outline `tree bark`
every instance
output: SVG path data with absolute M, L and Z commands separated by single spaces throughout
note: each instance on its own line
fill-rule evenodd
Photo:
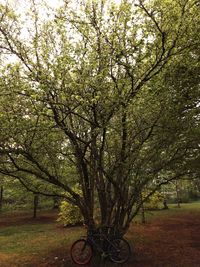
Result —
M 39 198 L 38 194 L 34 194 L 34 198 L 33 202 L 34 206 L 33 211 L 33 218 L 37 218 L 37 212 L 39 200 Z
M 163 203 L 163 207 L 164 205 L 163 209 L 168 209 L 170 207 L 168 207 L 166 198 L 164 198 Z
M 59 201 L 58 197 L 53 197 L 53 209 L 58 209 L 59 207 Z
M 145 212 L 143 200 L 142 195 L 142 193 L 140 193 L 140 200 L 142 204 L 141 205 L 141 220 L 142 224 L 145 224 L 146 223 Z
M 178 184 L 178 182 L 176 179 L 176 188 L 177 202 L 177 207 L 180 208 L 181 207 L 180 204 L 180 196 Z
M 0 212 L 2 212 L 3 202 L 3 186 L 1 186 L 0 189 Z

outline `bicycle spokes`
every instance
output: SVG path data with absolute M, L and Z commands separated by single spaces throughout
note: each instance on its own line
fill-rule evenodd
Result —
M 83 265 L 87 264 L 91 260 L 92 254 L 92 250 L 91 246 L 86 240 L 82 239 L 81 239 L 79 240 L 78 240 L 72 245 L 71 250 L 71 257 L 74 262 L 79 265 Z

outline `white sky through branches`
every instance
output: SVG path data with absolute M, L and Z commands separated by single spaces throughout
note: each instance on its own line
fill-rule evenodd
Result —
M 0 0 L 0 4 L 7 4 L 11 6 L 15 9 L 22 12 L 27 9 L 27 7 L 31 5 L 31 3 L 35 2 L 35 4 L 45 4 L 45 3 L 51 8 L 59 8 L 64 2 L 63 0 L 28 0 Z M 79 1 L 80 2 L 84 2 L 85 1 L 73 0 L 69 2 L 73 2 L 74 7 L 78 6 Z M 122 0 L 111 0 L 117 4 L 121 3 Z M 107 1 L 110 2 L 112 2 L 111 1 Z M 64 1 L 66 2 L 68 1 Z
M 56 10 L 63 6 L 66 3 L 70 3 L 70 5 L 75 11 L 77 8 L 77 13 L 81 3 L 87 2 L 84 0 L 0 0 L 0 5 L 4 5 L 10 7 L 15 13 L 20 15 L 20 19 L 22 23 L 22 26 L 20 34 L 22 38 L 28 41 L 30 37 L 31 30 L 32 28 L 34 32 L 34 19 L 35 18 L 31 19 L 31 14 L 35 13 L 34 10 L 37 12 L 39 20 L 42 21 L 54 19 L 56 14 Z M 16 56 L 9 54 L 8 56 L 8 53 L 5 57 L 7 62 L 11 63 L 16 61 Z M 113 2 L 117 4 L 120 4 L 122 0 L 107 0 L 107 4 Z

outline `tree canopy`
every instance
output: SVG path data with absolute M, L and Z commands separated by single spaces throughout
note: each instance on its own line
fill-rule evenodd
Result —
M 40 6 L 34 0 L 27 15 L 30 23 L 24 23 L 23 18 L 8 6 L 1 5 L 0 44 L 1 57 L 0 94 L 0 119 L 1 123 L 0 136 L 0 173 L 18 179 L 29 191 L 63 197 L 80 208 L 86 224 L 92 227 L 95 225 L 94 211 L 99 208 L 101 217 L 99 223 L 113 225 L 118 229 L 126 230 L 142 204 L 138 200 L 142 191 L 147 187 L 150 192 L 146 199 L 162 185 L 172 180 L 187 175 L 195 178 L 199 172 L 197 167 L 199 160 L 199 90 L 199 73 L 200 15 L 198 2 L 193 0 L 137 1 L 122 0 L 120 4 L 104 0 L 100 1 L 82 1 L 75 7 L 71 1 L 63 1 L 63 5 L 55 11 L 48 10 L 46 17 L 40 14 Z M 81 196 L 73 191 L 74 184 L 78 184 L 82 191 Z

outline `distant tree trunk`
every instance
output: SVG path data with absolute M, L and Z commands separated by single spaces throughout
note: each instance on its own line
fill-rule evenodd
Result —
M 141 216 L 141 223 L 144 224 L 146 223 L 145 212 L 144 204 L 143 201 L 142 192 L 140 192 L 138 196 L 138 198 L 136 204 L 137 208 L 139 208 L 140 213 L 139 213 Z
M 0 212 L 2 212 L 3 202 L 3 186 L 1 186 L 0 189 Z
M 168 209 L 170 207 L 168 207 L 166 198 L 164 198 L 163 203 L 163 207 L 164 205 L 163 209 Z
M 58 209 L 59 207 L 59 199 L 57 197 L 53 197 L 53 209 Z
M 33 213 L 33 218 L 36 218 L 37 216 L 37 212 L 39 200 L 39 198 L 38 194 L 34 194 L 34 198 L 33 202 L 34 206 Z
M 145 212 L 144 206 L 143 202 L 142 193 L 140 193 L 141 208 L 141 221 L 144 225 L 146 223 Z
M 178 181 L 176 179 L 176 192 L 177 200 L 177 204 L 178 208 L 182 207 L 180 205 L 180 197 L 178 185 Z

